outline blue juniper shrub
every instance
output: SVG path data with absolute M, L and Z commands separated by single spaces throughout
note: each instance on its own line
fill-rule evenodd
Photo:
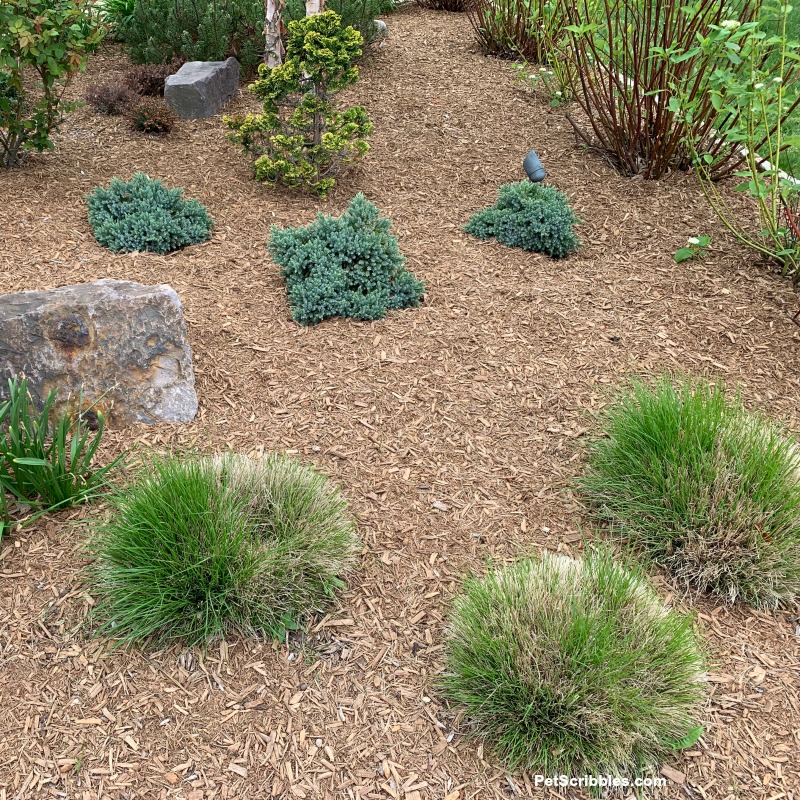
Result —
M 183 189 L 169 189 L 159 180 L 152 179 L 142 173 L 136 173 L 129 183 L 114 177 L 108 188 L 98 187 L 86 198 L 89 209 L 88 218 L 96 239 L 100 245 L 118 253 L 144 251 L 165 254 L 192 244 L 208 241 L 213 223 L 206 209 L 196 200 L 183 199 Z
M 463 230 L 480 239 L 495 238 L 504 245 L 542 253 L 556 259 L 565 257 L 581 245 L 573 229 L 580 221 L 570 207 L 567 198 L 553 186 L 526 180 L 501 186 L 496 204 L 475 214 Z
M 319 214 L 314 222 L 305 227 L 281 229 L 273 225 L 269 245 L 270 254 L 282 270 L 294 320 L 303 325 L 311 325 L 331 317 L 350 317 L 361 320 L 383 319 L 387 310 L 418 306 L 425 287 L 407 269 L 395 236 L 390 233 L 391 222 L 380 215 L 379 209 L 359 193 L 350 203 L 346 212 L 340 218 Z

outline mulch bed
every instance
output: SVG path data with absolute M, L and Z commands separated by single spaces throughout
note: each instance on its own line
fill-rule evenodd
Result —
M 0 174 L 1 292 L 46 288 L 105 277 L 171 284 L 184 300 L 202 408 L 195 424 L 112 431 L 106 448 L 287 450 L 320 467 L 345 489 L 364 544 L 362 562 L 340 602 L 305 635 L 282 645 L 232 638 L 205 651 L 112 652 L 92 637 L 86 619 L 94 600 L 80 581 L 86 520 L 103 509 L 58 514 L 2 541 L 0 553 L 0 798 L 401 798 L 405 800 L 582 796 L 534 789 L 532 776 L 509 775 L 468 734 L 467 724 L 436 695 L 446 613 L 463 574 L 545 548 L 574 555 L 591 532 L 571 489 L 596 413 L 628 375 L 671 371 L 721 377 L 748 401 L 798 429 L 800 329 L 790 320 L 798 304 L 788 284 L 759 265 L 714 221 L 691 175 L 654 183 L 625 179 L 577 144 L 562 114 L 517 85 L 510 65 L 478 53 L 466 16 L 406 9 L 389 18 L 390 38 L 363 62 L 362 77 L 347 98 L 365 104 L 376 125 L 368 158 L 340 182 L 327 203 L 253 183 L 247 159 L 227 140 L 221 119 L 182 123 L 166 139 L 134 135 L 120 119 L 79 110 L 68 117 L 54 152 L 33 157 L 22 169 Z M 705 735 L 695 747 L 673 758 L 666 798 L 800 798 L 800 640 L 797 609 L 773 613 L 733 610 L 678 594 L 660 577 L 663 592 L 695 612 L 713 664 Z M 334 320 L 306 330 L 291 322 L 281 278 L 265 250 L 270 225 L 304 225 L 321 209 L 337 214 L 361 190 L 391 218 L 410 267 L 429 287 L 425 305 L 373 323 Z M 115 175 L 127 178 L 137 169 L 164 180 L 206 203 L 217 224 L 212 241 L 168 256 L 110 254 L 93 242 L 82 196 Z M 460 230 L 471 214 L 490 203 L 499 184 L 522 178 L 521 159 L 532 146 L 582 218 L 580 252 L 563 262 L 473 239 Z M 77 83 L 112 77 L 127 64 L 120 50 L 108 45 Z M 671 254 L 698 232 L 714 236 L 708 258 L 674 265 Z M 257 108 L 245 92 L 232 111 Z

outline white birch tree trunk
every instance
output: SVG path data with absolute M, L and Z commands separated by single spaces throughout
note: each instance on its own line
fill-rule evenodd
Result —
M 313 135 L 313 145 L 318 146 L 321 142 L 323 131 L 323 118 L 318 112 L 313 115 L 312 127 Z M 325 10 L 325 0 L 306 0 L 306 16 L 309 16 L 321 13 Z M 315 86 L 314 93 L 318 95 L 318 88 Z
M 275 67 L 282 64 L 285 50 L 282 38 L 282 13 L 286 4 L 285 0 L 266 0 L 265 4 L 266 12 L 264 33 L 266 45 L 265 52 L 265 63 L 270 67 Z

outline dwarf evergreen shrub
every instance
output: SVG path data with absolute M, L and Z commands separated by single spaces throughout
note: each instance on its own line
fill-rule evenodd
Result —
M 580 483 L 596 514 L 652 560 L 661 565 L 688 588 L 711 593 L 728 603 L 741 602 L 762 608 L 795 603 L 800 596 L 800 451 L 796 442 L 776 425 L 745 411 L 739 398 L 729 398 L 722 386 L 686 380 L 676 387 L 666 378 L 652 386 L 637 382 L 605 414 L 602 437 L 591 446 L 588 472 Z
M 425 287 L 408 271 L 394 235 L 390 233 L 391 224 L 363 194 L 358 194 L 350 203 L 347 211 L 339 218 L 318 214 L 314 222 L 305 227 L 282 229 L 272 226 L 268 252 L 282 269 L 294 320 L 303 325 L 311 325 L 331 317 L 351 317 L 362 320 L 383 319 L 387 310 L 418 306 Z
M 142 173 L 135 173 L 130 183 L 114 177 L 108 188 L 98 187 L 86 198 L 89 209 L 89 221 L 99 245 L 118 253 L 144 251 L 165 254 L 189 245 L 208 241 L 213 223 L 206 209 L 196 199 L 184 200 L 182 189 L 169 189 L 159 180 L 155 180 Z
M 580 560 L 545 553 L 541 558 L 524 561 L 466 582 L 463 595 L 455 599 L 447 637 L 447 671 L 441 682 L 448 699 L 463 707 L 474 733 L 486 738 L 496 753 L 512 767 L 539 774 L 631 776 L 656 771 L 675 749 L 692 745 L 702 732 L 695 720 L 704 695 L 703 679 L 704 661 L 689 618 L 667 609 L 648 581 L 631 567 L 614 563 L 607 552 L 591 552 Z
M 149 640 L 160 643 L 182 640 L 189 644 L 200 644 L 231 631 L 284 637 L 287 629 L 298 628 L 305 618 L 322 609 L 342 583 L 340 577 L 353 563 L 360 547 L 346 505 L 338 489 L 313 469 L 281 455 L 257 461 L 235 453 L 214 458 L 172 457 L 155 460 L 129 485 L 110 496 L 112 513 L 96 525 L 91 547 L 95 560 L 89 574 L 102 631 L 125 643 Z
M 119 18 L 115 30 L 118 37 L 128 46 L 131 58 L 135 63 L 166 64 L 175 59 L 182 61 L 203 60 L 223 60 L 230 56 L 236 57 L 245 72 L 254 72 L 263 54 L 264 3 L 257 0 L 137 0 L 130 15 Z
M 567 198 L 553 186 L 526 180 L 501 186 L 496 204 L 475 214 L 463 229 L 480 239 L 496 238 L 502 244 L 542 253 L 554 258 L 564 258 L 581 245 L 572 227 L 580 221 L 569 206 Z
M 344 27 L 338 14 L 329 11 L 289 22 L 286 40 L 286 55 L 283 65 L 271 68 L 264 64 L 259 67 L 259 79 L 248 88 L 264 102 L 264 113 L 234 118 L 226 117 L 225 121 L 234 132 L 230 138 L 254 157 L 255 179 L 274 185 L 280 183 L 292 188 L 303 188 L 324 198 L 335 182 L 333 176 L 342 166 L 359 158 L 369 149 L 365 138 L 373 128 L 363 107 L 353 107 L 339 111 L 332 95 L 356 82 L 359 72 L 354 62 L 361 55 L 362 35 L 352 27 Z

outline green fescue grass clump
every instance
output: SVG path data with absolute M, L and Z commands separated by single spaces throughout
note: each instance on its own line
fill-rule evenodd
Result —
M 729 399 L 722 386 L 685 381 L 676 387 L 666 378 L 651 387 L 637 381 L 606 414 L 603 426 L 606 435 L 592 444 L 588 472 L 581 482 L 584 491 L 599 517 L 689 588 L 711 593 L 729 603 L 740 602 L 762 608 L 794 602 L 800 594 L 800 451 L 794 441 L 774 424 L 745 411 L 739 398 Z
M 570 207 L 567 198 L 553 186 L 526 180 L 501 186 L 496 204 L 474 215 L 464 228 L 466 232 L 480 239 L 495 238 L 504 245 L 542 253 L 556 259 L 564 258 L 581 245 L 573 227 L 580 221 Z
M 691 619 L 667 610 L 646 579 L 635 570 L 615 563 L 607 552 L 596 551 L 578 560 L 546 553 L 539 559 L 526 560 L 466 582 L 463 594 L 455 600 L 447 640 L 448 667 L 442 686 L 450 700 L 463 707 L 475 733 L 485 738 L 511 769 L 521 768 L 539 774 L 582 774 L 628 776 L 655 769 L 672 751 L 696 740 L 700 735 L 695 716 L 704 694 L 703 678 L 704 660 L 693 632 Z
M 232 630 L 282 638 L 286 630 L 298 627 L 305 617 L 320 610 L 342 584 L 339 575 L 352 565 L 359 545 L 342 495 L 320 473 L 289 458 L 276 456 L 260 460 L 229 454 L 221 457 L 155 460 L 133 484 L 112 495 L 110 516 L 97 527 L 92 546 L 95 561 L 90 570 L 91 585 L 98 596 L 98 613 L 105 622 L 100 630 L 125 643 L 149 640 L 159 643 L 181 640 L 197 645 Z
M 146 251 L 165 254 L 192 244 L 204 242 L 209 239 L 213 223 L 205 207 L 195 199 L 185 200 L 182 189 L 168 188 L 159 180 L 152 179 L 143 173 L 136 173 L 128 183 L 114 177 L 108 188 L 98 187 L 86 198 L 89 210 L 88 219 L 98 244 L 116 253 Z

